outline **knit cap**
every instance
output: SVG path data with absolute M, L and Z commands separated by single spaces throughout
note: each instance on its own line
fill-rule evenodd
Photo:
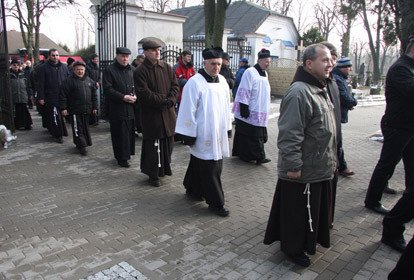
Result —
M 350 58 L 348 57 L 341 57 L 338 61 L 337 59 L 336 67 L 340 68 L 344 68 L 352 66 L 352 63 Z

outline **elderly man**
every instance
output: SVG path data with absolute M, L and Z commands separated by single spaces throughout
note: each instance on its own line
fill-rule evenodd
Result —
M 97 113 L 97 104 L 96 83 L 89 77 L 85 74 L 86 70 L 86 64 L 79 61 L 73 62 L 73 75 L 67 78 L 62 84 L 59 99 L 59 107 L 63 116 L 70 116 L 73 137 L 73 141 L 82 156 L 87 155 L 86 147 L 92 145 L 89 129 L 89 119 L 91 115 L 95 116 Z
M 172 176 L 171 166 L 170 166 L 174 140 L 173 139 L 176 121 L 175 106 L 176 100 L 179 88 L 174 72 L 169 64 L 160 60 L 160 52 L 161 46 L 157 41 L 149 40 L 143 44 L 145 59 L 143 63 L 138 67 L 134 73 L 134 81 L 137 95 L 141 110 L 141 121 L 143 137 L 141 155 L 141 172 L 149 176 L 149 182 L 152 186 L 159 187 L 161 183 L 159 177 Z
M 242 77 L 234 103 L 233 110 L 236 123 L 232 155 L 237 156 L 242 160 L 248 162 L 254 161 L 258 164 L 263 164 L 272 161 L 265 156 L 264 143 L 267 143 L 267 128 L 270 106 L 270 86 L 266 70 L 269 66 L 271 60 L 270 55 L 270 51 L 263 49 L 258 54 L 258 63 L 246 70 Z
M 131 52 L 128 48 L 122 47 L 116 48 L 116 56 L 115 61 L 104 70 L 103 75 L 103 87 L 104 93 L 108 101 L 110 127 L 112 144 L 115 158 L 116 158 L 119 166 L 127 168 L 130 166 L 129 162 L 130 156 L 135 154 L 135 137 L 134 130 L 135 126 L 134 119 L 134 104 L 137 99 L 134 90 L 133 75 L 134 67 L 129 64 L 129 59 Z
M 50 49 L 48 53 L 48 60 L 36 69 L 37 100 L 40 106 L 44 106 L 42 110 L 42 116 L 44 121 L 44 125 L 55 139 L 57 143 L 63 143 L 63 136 L 67 136 L 67 129 L 61 114 L 58 109 L 60 87 L 62 83 L 69 75 L 69 70 L 67 66 L 60 61 L 58 51 L 55 49 Z
M 222 51 L 220 47 L 215 49 L 205 49 L 202 54 L 204 60 L 203 64 L 204 68 L 199 71 L 193 78 L 189 80 L 184 88 L 184 92 L 182 102 L 182 106 L 178 115 L 176 132 L 180 134 L 185 144 L 190 146 L 191 157 L 184 181 L 184 185 L 186 189 L 187 196 L 192 199 L 201 200 L 205 199 L 209 206 L 209 210 L 217 215 L 225 217 L 229 215 L 229 211 L 224 206 L 224 195 L 221 182 L 221 177 L 223 162 L 223 157 L 229 156 L 229 148 L 227 131 L 231 130 L 230 103 L 229 88 L 225 78 L 219 74 L 220 68 L 222 61 Z
M 303 66 L 299 67 L 293 82 L 282 99 L 278 124 L 279 129 L 278 142 L 279 153 L 278 158 L 278 179 L 272 207 L 265 235 L 264 244 L 270 244 L 280 239 L 281 249 L 294 263 L 306 267 L 310 265 L 310 258 L 304 253 L 315 254 L 317 242 L 324 247 L 330 247 L 329 225 L 330 227 L 329 204 L 331 199 L 329 195 L 330 183 L 336 169 L 336 136 L 335 117 L 332 104 L 327 92 L 326 83 L 333 65 L 329 49 L 321 44 L 316 44 L 306 47 L 303 56 Z

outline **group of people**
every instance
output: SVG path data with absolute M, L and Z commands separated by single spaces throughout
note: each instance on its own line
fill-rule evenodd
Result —
M 190 159 L 183 182 L 188 198 L 201 201 L 205 200 L 211 212 L 222 217 L 228 216 L 221 179 L 224 157 L 230 156 L 229 145 L 232 128 L 231 111 L 235 118 L 235 131 L 232 155 L 246 162 L 261 164 L 270 162 L 265 153 L 270 106 L 270 87 L 267 70 L 271 62 L 271 53 L 264 48 L 259 52 L 256 65 L 250 67 L 246 59 L 240 59 L 240 68 L 235 77 L 228 68 L 229 56 L 220 48 L 207 48 L 202 52 L 203 66 L 196 74 L 191 63 L 191 52 L 183 51 L 176 66 L 172 67 L 160 59 L 161 44 L 157 41 L 149 40 L 143 43 L 144 55 L 134 61 L 135 66 L 129 63 L 131 51 L 124 47 L 117 47 L 115 61 L 104 70 L 102 84 L 108 106 L 108 113 L 114 158 L 121 167 L 129 167 L 130 156 L 135 154 L 135 132 L 138 126 L 142 132 L 140 171 L 147 175 L 149 184 L 156 187 L 161 185 L 161 177 L 172 175 L 171 160 L 175 135 L 190 148 Z M 280 241 L 282 250 L 294 263 L 306 267 L 310 265 L 309 255 L 315 254 L 317 243 L 325 247 L 330 247 L 330 230 L 333 226 L 338 175 L 351 176 L 355 174 L 347 166 L 342 145 L 341 124 L 348 122 L 348 111 L 358 105 L 347 84 L 352 67 L 351 59 L 344 57 L 338 59 L 337 49 L 328 41 L 308 46 L 303 53 L 302 66 L 298 67 L 293 80 L 282 99 L 278 124 L 278 179 L 264 240 L 265 245 Z M 387 106 L 381 125 L 384 136 L 384 145 L 368 189 L 364 206 L 378 213 L 385 214 L 382 242 L 404 253 L 396 268 L 391 274 L 396 280 L 406 270 L 413 253 L 413 239 L 407 247 L 403 236 L 404 225 L 414 217 L 414 199 L 412 172 L 414 146 L 412 98 L 410 94 L 414 89 L 414 38 L 412 38 L 405 53 L 390 69 L 387 75 L 386 92 Z M 49 53 L 49 58 L 37 72 L 37 101 L 47 127 L 59 143 L 66 133 L 63 118 L 69 116 L 75 144 L 82 155 L 86 154 L 85 147 L 92 144 L 88 128 L 89 116 L 97 114 L 97 80 L 84 74 L 87 68 L 84 62 L 74 62 L 71 76 L 66 65 L 59 62 L 57 51 L 52 49 Z M 388 184 L 396 165 L 402 158 L 406 173 L 406 192 L 390 212 L 380 202 L 383 191 L 394 193 Z M 22 75 L 13 62 L 11 72 L 18 81 Z M 230 106 L 232 96 L 234 100 L 232 110 Z M 23 87 L 23 81 L 15 86 Z

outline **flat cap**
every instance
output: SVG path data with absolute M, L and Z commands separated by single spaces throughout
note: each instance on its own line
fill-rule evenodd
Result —
M 219 58 L 223 58 L 223 49 L 220 47 L 215 47 L 213 48 L 207 48 L 203 50 L 202 55 L 202 56 L 204 60 L 211 59 Z
M 80 61 L 75 61 L 72 66 L 73 66 L 74 69 L 76 66 L 81 66 L 86 67 L 86 64 L 84 62 Z
M 241 58 L 240 58 L 239 62 L 241 62 L 248 63 L 248 59 L 243 57 Z
M 341 57 L 337 62 L 336 67 L 340 68 L 344 68 L 352 66 L 352 63 L 350 58 L 348 57 Z
M 149 40 L 145 41 L 142 45 L 142 47 L 144 50 L 160 48 L 161 46 L 162 45 L 158 42 L 154 40 Z
M 233 57 L 231 56 L 227 53 L 227 52 L 223 52 L 223 57 L 221 58 L 228 60 L 229 60 Z
M 11 61 L 10 65 L 13 64 L 20 64 L 20 61 L 15 58 L 14 57 Z
M 129 49 L 125 47 L 117 47 L 116 50 L 116 54 L 126 54 L 130 55 L 131 53 L 130 49 Z

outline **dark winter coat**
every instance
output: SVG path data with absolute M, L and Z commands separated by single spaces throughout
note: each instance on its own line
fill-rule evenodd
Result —
M 338 68 L 334 68 L 332 72 L 333 76 L 336 81 L 339 90 L 341 107 L 341 122 L 343 123 L 347 123 L 348 121 L 348 111 L 357 105 L 357 101 L 352 95 L 350 91 L 350 87 L 348 85 L 348 81 L 347 83 L 348 76 L 342 73 Z
M 123 66 L 116 61 L 106 68 L 103 73 L 103 89 L 106 100 L 107 99 L 109 110 L 109 120 L 129 120 L 134 119 L 134 104 L 128 103 L 123 100 L 125 95 L 134 94 L 134 88 L 133 73 L 135 69 L 134 67 L 128 64 L 127 66 Z
M 59 101 L 59 97 L 60 87 L 62 83 L 69 75 L 69 71 L 67 66 L 59 61 L 57 64 L 53 64 L 51 61 L 47 61 L 36 69 L 37 89 L 37 100 L 44 100 L 47 105 L 52 106 L 58 106 Z
M 387 73 L 385 90 L 386 104 L 386 108 L 385 113 L 382 119 L 382 125 L 401 129 L 414 130 L 414 59 L 406 55 L 403 55 L 391 66 Z
M 220 74 L 224 76 L 225 77 L 228 84 L 231 90 L 232 89 L 233 89 L 235 85 L 235 79 L 234 75 L 229 67 L 223 64 L 221 67 Z
M 90 78 L 85 75 L 82 79 L 75 75 L 72 75 L 65 80 L 62 84 L 60 92 L 59 101 L 59 110 L 68 110 L 69 114 L 74 114 L 78 115 L 83 114 L 91 114 L 93 109 L 97 109 L 97 105 L 96 83 Z
M 29 94 L 30 96 L 31 90 L 30 84 L 24 75 L 26 74 L 22 71 L 14 72 L 10 69 L 10 85 L 12 94 L 13 104 L 20 103 L 27 103 L 28 99 Z
M 170 65 L 159 60 L 156 64 L 153 64 L 146 58 L 143 63 L 138 67 L 134 73 L 134 81 L 138 100 L 141 107 L 141 118 L 143 139 L 159 139 L 174 136 L 176 117 L 174 106 L 177 96 L 179 88 L 175 75 Z
M 92 62 L 89 62 L 86 66 L 86 72 L 87 76 L 89 76 L 92 80 L 96 82 L 100 82 L 100 73 L 99 66 L 96 64 Z

